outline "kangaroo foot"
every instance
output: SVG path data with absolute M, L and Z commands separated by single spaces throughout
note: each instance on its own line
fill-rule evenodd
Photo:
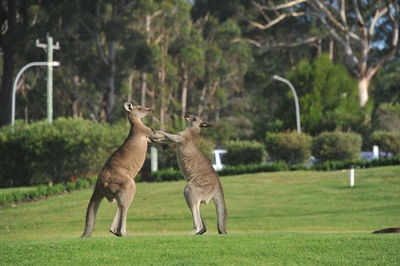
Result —
M 207 229 L 208 228 L 204 227 L 199 230 L 194 229 L 193 231 L 188 234 L 190 235 L 200 235 L 204 234 L 207 230 Z
M 126 232 L 119 232 L 115 231 L 115 232 L 110 229 L 110 232 L 115 235 L 119 237 L 126 237 L 131 235 Z

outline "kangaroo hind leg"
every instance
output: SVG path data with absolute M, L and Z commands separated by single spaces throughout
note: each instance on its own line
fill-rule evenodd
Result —
M 200 208 L 201 200 L 199 196 L 191 187 L 187 185 L 185 188 L 184 193 L 185 199 L 190 210 L 191 210 L 193 221 L 193 231 L 188 234 L 196 235 L 200 235 L 206 232 L 207 230 L 203 219 L 200 212 Z
M 118 209 L 117 212 L 118 217 L 117 218 L 113 217 L 115 221 L 115 218 L 117 221 L 115 225 L 113 220 L 112 228 L 114 226 L 112 233 L 116 235 L 117 236 L 129 236 L 129 235 L 126 230 L 126 223 L 127 213 L 134 197 L 135 196 L 136 188 L 134 183 L 131 183 L 124 191 L 120 192 L 117 198 Z
M 113 220 L 112 224 L 110 228 L 110 232 L 114 234 L 116 234 L 117 230 L 118 223 L 120 219 L 120 211 L 119 211 L 120 209 L 118 205 L 117 208 L 116 214 Z

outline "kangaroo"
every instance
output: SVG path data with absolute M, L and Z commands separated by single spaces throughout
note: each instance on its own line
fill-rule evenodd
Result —
M 388 233 L 400 233 L 400 227 L 396 227 L 398 228 L 388 228 L 372 232 L 373 234 Z
M 148 138 L 154 131 L 143 124 L 141 119 L 150 113 L 152 109 L 139 106 L 134 106 L 130 103 L 125 103 L 124 108 L 131 126 L 129 134 L 124 142 L 108 159 L 105 163 L 99 175 L 92 195 L 87 208 L 85 228 L 83 235 L 80 237 L 90 237 L 94 228 L 96 214 L 99 206 L 104 197 L 111 202 L 116 201 L 118 206 L 117 211 L 110 228 L 110 232 L 117 236 L 127 236 L 126 227 L 126 220 L 128 209 L 136 193 L 136 186 L 134 178 L 143 165 L 145 159 L 147 148 Z
M 200 132 L 202 128 L 206 128 L 212 126 L 208 123 L 203 121 L 198 117 L 186 113 L 185 118 L 189 125 L 186 129 L 176 134 L 171 134 L 157 130 L 157 139 L 152 139 L 153 142 L 168 143 L 177 143 L 177 155 L 180 168 L 187 180 L 187 184 L 184 189 L 184 194 L 187 204 L 191 211 L 193 219 L 193 231 L 189 234 L 202 234 L 207 231 L 206 226 L 200 212 L 200 205 L 202 202 L 209 203 L 212 198 L 216 206 L 217 216 L 218 222 L 217 226 L 219 234 L 227 234 L 225 227 L 226 223 L 227 213 L 222 186 L 218 176 L 213 168 L 211 163 L 201 152 L 195 145 L 195 138 Z

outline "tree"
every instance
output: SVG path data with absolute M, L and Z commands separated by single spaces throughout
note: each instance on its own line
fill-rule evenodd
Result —
M 351 1 L 301 0 L 292 0 L 290 1 L 284 1 L 280 4 L 276 4 L 271 1 L 254 1 L 253 4 L 260 14 L 258 21 L 250 21 L 250 24 L 259 29 L 266 30 L 271 28 L 278 23 L 289 17 L 302 17 L 306 19 L 313 17 L 319 21 L 325 30 L 325 36 L 329 36 L 335 40 L 342 48 L 346 57 L 346 63 L 350 70 L 354 73 L 358 80 L 359 100 L 359 104 L 363 107 L 367 104 L 369 97 L 368 89 L 372 78 L 380 68 L 394 56 L 399 46 L 399 35 L 400 15 L 399 4 L 397 0 L 387 1 L 359 1 L 355 0 Z M 318 36 L 299 36 L 292 44 L 312 42 L 318 40 Z M 260 47 L 270 47 L 272 44 L 267 44 L 254 40 L 246 40 Z
M 10 0 L 0 0 L 0 47 L 3 60 L 0 94 L 0 126 L 1 126 L 11 123 L 11 108 L 13 80 L 14 66 L 15 57 L 18 50 L 21 46 L 26 35 L 30 17 L 30 1 Z
M 356 80 L 349 75 L 345 67 L 331 62 L 328 54 L 323 54 L 310 63 L 306 60 L 302 60 L 291 73 L 290 71 L 288 78 L 294 85 L 299 96 L 300 107 L 301 111 L 301 120 L 304 131 L 314 135 L 324 131 L 330 131 L 338 129 L 359 131 L 363 120 L 363 112 L 357 103 Z M 295 114 L 292 94 L 288 91 L 286 99 L 282 106 L 278 109 L 275 116 L 283 122 L 284 129 L 292 129 L 295 125 Z M 278 89 L 281 90 L 287 90 L 286 86 Z

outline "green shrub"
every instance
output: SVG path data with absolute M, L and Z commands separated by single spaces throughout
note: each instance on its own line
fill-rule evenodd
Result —
M 400 103 L 384 103 L 380 105 L 379 105 L 377 109 L 374 111 L 372 124 L 374 129 L 378 131 L 382 130 L 385 131 L 396 132 L 400 132 Z
M 391 157 L 383 157 L 378 159 L 368 160 L 370 161 L 359 159 L 350 160 L 334 161 L 327 161 L 314 165 L 313 169 L 325 171 L 334 170 L 348 169 L 352 167 L 359 168 L 366 168 L 382 166 L 396 165 L 400 165 L 400 156 L 393 156 Z
M 39 196 L 47 196 L 49 193 L 48 188 L 49 187 L 44 185 L 40 185 L 38 186 L 37 187 L 37 191 Z
M 236 175 L 249 173 L 268 172 L 284 171 L 289 169 L 287 164 L 281 161 L 277 161 L 269 164 L 251 164 L 243 165 L 229 166 L 225 166 L 222 170 L 218 171 L 218 176 Z
M 181 171 L 170 168 L 168 169 L 166 169 L 153 172 L 150 174 L 150 178 L 147 180 L 144 181 L 154 182 L 171 181 L 182 180 L 185 178 L 184 177 Z
M 68 182 L 66 185 L 66 189 L 67 191 L 71 191 L 75 190 L 77 186 L 76 187 L 76 182 Z
M 285 133 L 267 133 L 265 138 L 266 148 L 270 157 L 274 161 L 279 160 L 284 161 L 289 164 L 299 164 L 304 162 L 309 158 L 311 154 L 310 149 L 312 137 L 306 134 L 299 134 L 296 132 L 289 132 Z
M 59 118 L 51 124 L 46 121 L 37 122 L 29 125 L 20 125 L 16 127 L 15 132 L 6 127 L 0 129 L 0 154 L 2 154 L 2 160 L 0 160 L 0 187 L 15 186 L 29 186 L 37 184 L 56 183 L 66 182 L 73 176 L 81 176 L 96 172 L 100 170 L 108 156 L 117 148 L 122 144 L 128 133 L 128 128 L 126 124 L 118 124 L 111 126 L 107 124 L 95 123 L 79 118 Z
M 361 135 L 355 133 L 335 132 L 324 132 L 318 136 L 313 139 L 311 148 L 313 156 L 315 156 L 317 160 L 323 162 L 329 160 L 343 160 L 354 159 L 358 158 L 360 151 L 361 151 L 362 139 Z
M 389 152 L 395 155 L 399 155 L 400 153 L 400 133 L 396 132 L 378 131 L 376 131 L 371 134 L 371 140 L 374 145 L 378 145 L 380 150 L 385 152 Z
M 78 179 L 76 183 L 76 189 L 82 189 L 89 188 L 91 185 L 90 181 L 86 179 L 80 178 L 82 179 Z
M 254 164 L 258 164 L 262 162 L 265 156 L 265 152 L 263 144 L 253 141 L 229 141 L 224 144 L 228 152 L 224 156 L 224 164 L 229 165 L 235 165 Z

